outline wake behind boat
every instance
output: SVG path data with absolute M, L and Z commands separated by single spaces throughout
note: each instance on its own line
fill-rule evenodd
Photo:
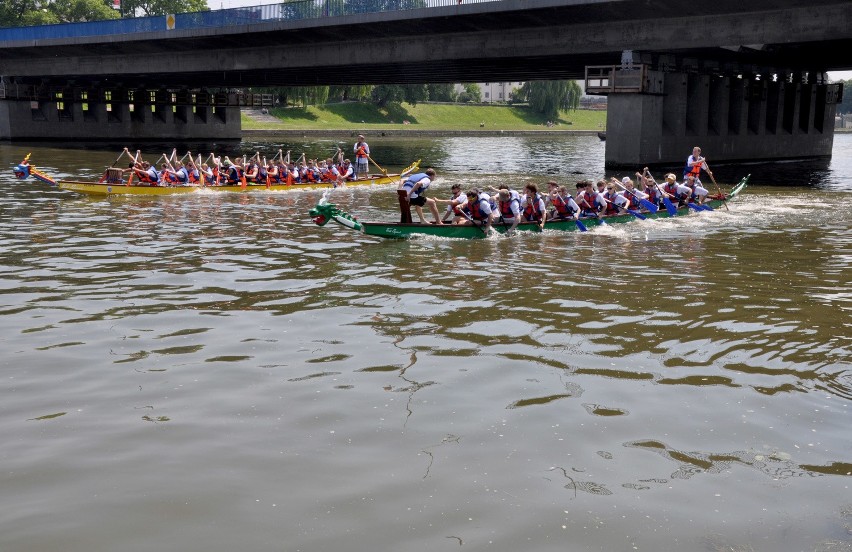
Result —
M 333 204 L 325 203 L 325 196 L 309 213 L 317 226 L 325 226 L 329 221 L 333 221 L 347 228 L 369 235 L 385 238 L 402 239 L 420 235 L 448 238 L 475 239 L 487 237 L 486 229 L 473 222 L 463 224 L 402 223 L 392 222 L 363 222 Z M 600 217 L 580 217 L 579 222 L 572 219 L 547 220 L 545 230 L 576 231 L 605 224 L 618 224 L 630 222 L 635 219 L 636 215 L 626 214 Z M 721 194 L 710 196 L 705 204 L 712 209 L 721 207 L 725 202 L 733 200 L 746 188 L 750 175 L 741 180 L 727 195 Z M 665 218 L 688 215 L 691 207 L 685 206 L 671 211 L 664 208 L 654 213 L 646 211 L 641 213 L 644 218 Z M 541 232 L 538 222 L 520 222 L 514 230 L 525 232 Z M 509 229 L 509 225 L 493 222 L 490 229 L 504 235 Z

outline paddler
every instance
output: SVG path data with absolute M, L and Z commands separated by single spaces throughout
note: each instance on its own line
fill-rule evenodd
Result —
M 683 175 L 683 179 L 685 182 L 690 174 L 694 176 L 696 180 L 700 183 L 699 177 L 702 169 L 706 171 L 712 178 L 712 173 L 706 164 L 706 160 L 701 154 L 701 148 L 697 146 L 694 147 L 691 155 L 687 159 Z
M 543 198 L 539 194 L 536 184 L 530 183 L 525 186 L 525 193 L 521 201 L 520 207 L 522 212 L 522 216 L 525 221 L 538 223 L 539 229 L 543 230 L 547 218 L 547 214 Z
M 453 218 L 452 223 L 457 224 L 465 222 L 467 220 L 462 213 L 461 209 L 466 203 L 467 199 L 460 184 L 456 183 L 451 186 L 451 191 L 452 197 L 446 200 L 442 199 L 435 199 L 436 203 L 446 203 L 447 205 L 442 221 L 446 223 L 451 216 Z

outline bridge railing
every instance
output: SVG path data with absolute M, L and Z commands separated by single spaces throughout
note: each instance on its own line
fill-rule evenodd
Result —
M 0 42 L 7 41 L 33 40 L 144 33 L 177 29 L 181 30 L 203 28 L 222 28 L 264 22 L 331 18 L 357 14 L 387 12 L 424 8 L 432 8 L 467 4 L 495 2 L 500 0 L 378 0 L 300 0 L 276 4 L 159 16 L 126 18 L 122 19 L 25 27 L 0 28 Z

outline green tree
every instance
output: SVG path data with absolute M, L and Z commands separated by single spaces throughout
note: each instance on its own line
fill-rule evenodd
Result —
M 34 0 L 2 0 L 0 3 L 0 19 L 2 26 L 15 27 L 24 25 L 23 20 L 25 14 L 37 10 L 36 4 Z
M 373 87 L 372 85 L 356 85 L 352 86 L 330 86 L 329 95 L 329 99 L 333 99 L 339 101 L 369 101 L 371 98 Z
M 113 9 L 111 0 L 0 0 L 0 25 L 16 27 L 48 24 L 80 22 L 115 19 L 121 16 L 119 12 Z M 170 14 L 202 11 L 209 9 L 206 0 L 122 0 L 122 13 L 127 17 Z
M 345 0 L 345 7 L 346 13 L 372 13 L 382 11 L 390 11 L 410 9 L 426 7 L 426 0 Z
M 462 84 L 463 90 L 458 96 L 458 102 L 473 102 L 478 103 L 482 101 L 482 95 L 481 88 L 476 83 L 466 83 Z
M 582 91 L 576 81 L 570 80 L 560 80 L 558 81 L 527 81 L 520 89 L 521 96 L 526 100 L 534 111 L 542 114 L 549 119 L 556 120 L 560 110 L 577 109 Z
M 429 101 L 449 102 L 453 102 L 457 101 L 457 96 L 453 84 L 443 84 L 431 84 L 427 85 L 428 97 Z
M 119 18 L 118 13 L 111 8 L 111 2 L 107 0 L 1 0 L 0 4 L 0 20 L 3 26 L 27 26 L 49 24 L 81 22 L 112 19 Z
M 325 2 L 319 2 L 300 1 L 292 1 L 279 4 L 280 13 L 280 17 L 286 19 L 305 19 L 318 17 L 324 13 Z
M 50 3 L 49 11 L 53 12 L 59 21 L 68 23 L 73 22 L 80 22 L 115 19 L 119 17 L 118 12 L 111 7 L 111 4 L 104 0 L 56 0 Z
M 122 0 L 122 11 L 125 17 L 138 17 L 196 12 L 210 10 L 206 0 Z
M 428 99 L 428 91 L 425 84 L 413 84 L 409 85 L 379 85 L 374 87 L 372 91 L 372 100 L 378 107 L 384 107 L 392 103 L 400 103 L 404 101 L 414 105 Z

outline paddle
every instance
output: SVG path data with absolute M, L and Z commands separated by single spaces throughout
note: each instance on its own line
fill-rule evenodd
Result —
M 266 173 L 265 180 L 265 184 L 267 189 L 270 189 L 271 185 L 271 181 L 267 162 L 266 158 L 264 156 L 263 161 L 263 165 L 265 168 Z
M 708 174 L 717 189 L 720 198 L 726 210 L 729 210 L 725 196 L 722 191 L 715 179 L 712 172 L 709 168 L 705 160 L 704 165 Z
M 100 183 L 104 182 L 107 178 L 109 173 L 109 168 L 114 168 L 116 164 L 126 152 L 130 156 L 129 151 L 126 146 L 113 163 L 107 169 L 99 180 L 98 182 Z
M 585 199 L 584 194 L 578 194 L 577 197 L 584 204 L 588 207 L 588 210 L 592 212 L 598 220 L 600 225 L 606 225 L 606 223 L 603 219 L 599 212 Z M 577 219 L 578 227 L 582 226 L 581 231 L 585 231 L 588 229 Z M 584 227 L 586 230 L 583 230 Z
M 199 174 L 199 185 L 202 187 L 206 187 L 204 171 L 202 167 L 202 163 L 200 153 L 198 155 L 198 161 L 197 166 L 193 161 L 193 165 L 195 165 L 195 170 L 197 170 Z
M 461 210 L 461 212 L 469 222 L 479 229 L 482 234 L 487 237 L 489 235 L 483 230 L 482 225 L 481 225 L 474 221 L 470 215 L 463 210 Z
M 175 182 L 170 177 L 167 172 L 164 176 L 165 180 L 165 185 L 169 186 L 173 186 Z M 175 172 L 174 167 L 170 161 L 168 157 L 163 154 L 165 158 L 164 160 L 168 168 L 171 172 Z M 176 150 L 173 150 L 173 156 L 175 155 Z
M 507 224 L 502 214 L 501 214 L 499 218 L 502 225 L 504 229 L 504 233 L 507 235 L 511 235 L 514 233 L 513 229 L 510 229 Z
M 616 208 L 620 208 L 636 218 L 642 220 L 646 220 L 646 217 L 635 210 L 624 207 L 621 207 L 613 201 L 606 199 L 606 201 L 616 206 Z M 610 181 L 616 184 L 623 188 L 619 182 L 614 178 Z M 624 190 L 630 192 L 625 187 Z M 634 193 L 633 196 L 637 197 Z
M 131 186 L 134 177 L 136 173 L 136 165 L 138 161 L 140 154 L 140 150 L 137 150 L 136 155 L 133 159 L 133 166 L 130 172 L 130 176 L 125 184 L 127 186 Z
M 247 180 L 245 174 L 245 168 L 247 161 L 245 155 L 243 157 L 242 169 L 240 171 L 240 177 L 241 187 L 244 191 L 245 190 L 247 186 Z
M 383 168 L 376 162 L 371 158 L 369 154 L 367 154 L 367 158 L 382 172 L 385 177 L 385 178 L 389 178 L 387 170 Z
M 662 199 L 667 211 L 670 216 L 677 216 L 677 208 L 673 205 L 668 196 L 660 187 L 658 183 L 651 177 L 652 182 L 661 195 Z
M 640 198 L 635 192 L 628 189 L 619 182 L 613 180 L 621 189 L 630 194 L 645 208 L 651 213 L 655 213 L 658 211 L 658 207 L 648 200 L 643 198 Z

